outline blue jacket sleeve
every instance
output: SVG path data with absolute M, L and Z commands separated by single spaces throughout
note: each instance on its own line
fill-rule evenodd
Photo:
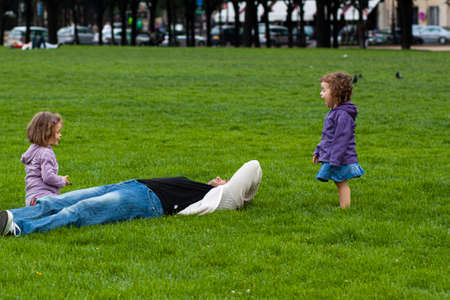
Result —
M 343 158 L 350 142 L 351 142 L 353 134 L 353 119 L 349 114 L 344 111 L 338 111 L 336 119 L 336 128 L 335 132 L 334 137 L 330 151 L 330 159 L 329 163 L 333 166 L 337 166 L 342 165 Z

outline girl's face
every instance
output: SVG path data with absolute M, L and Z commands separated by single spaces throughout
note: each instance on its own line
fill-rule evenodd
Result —
M 329 89 L 329 84 L 325 82 L 321 82 L 321 86 L 322 90 L 321 89 L 320 96 L 325 100 L 325 104 L 330 108 L 334 108 L 336 106 L 332 97 L 330 87 Z
M 54 146 L 58 145 L 60 138 L 61 140 L 62 134 L 61 136 L 62 123 L 60 122 L 58 122 L 55 127 L 55 131 L 53 136 L 50 138 L 49 142 L 49 146 Z

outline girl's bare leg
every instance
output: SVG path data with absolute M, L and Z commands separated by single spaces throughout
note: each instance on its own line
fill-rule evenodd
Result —
M 336 185 L 338 190 L 340 205 L 341 208 L 345 208 L 350 207 L 351 201 L 351 191 L 349 187 L 347 180 L 340 182 L 335 182 Z

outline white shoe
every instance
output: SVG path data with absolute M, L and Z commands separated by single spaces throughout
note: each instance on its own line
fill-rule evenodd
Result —
M 0 236 L 6 235 L 10 227 L 12 222 L 12 218 L 10 218 L 10 213 L 7 211 L 1 211 L 0 214 Z
M 3 222 L 5 225 L 3 229 L 3 232 L 1 232 L 1 235 L 7 236 L 8 235 L 13 235 L 17 237 L 21 235 L 21 230 L 19 226 L 14 222 L 12 213 L 7 210 L 0 213 L 0 221 L 1 219 L 5 220 L 6 217 L 6 222 Z

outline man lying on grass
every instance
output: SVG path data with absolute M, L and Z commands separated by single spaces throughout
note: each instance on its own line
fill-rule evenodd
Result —
M 37 199 L 35 206 L 31 206 L 7 210 L 0 212 L 0 235 L 12 235 L 17 236 L 34 232 L 44 232 L 64 226 L 84 226 L 130 220 L 134 218 L 152 218 L 165 215 L 182 214 L 204 214 L 213 212 L 220 209 L 228 209 L 232 210 L 241 208 L 255 196 L 262 177 L 262 171 L 258 161 L 254 160 L 246 163 L 227 181 L 217 177 L 206 184 L 189 180 L 184 177 L 180 177 L 130 180 L 120 183 L 73 191 L 60 195 L 50 195 Z

